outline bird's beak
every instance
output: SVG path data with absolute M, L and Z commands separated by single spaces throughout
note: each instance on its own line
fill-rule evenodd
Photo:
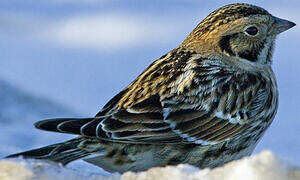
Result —
M 290 21 L 275 17 L 274 16 L 275 20 L 275 33 L 278 34 L 287 30 L 295 26 L 296 24 Z

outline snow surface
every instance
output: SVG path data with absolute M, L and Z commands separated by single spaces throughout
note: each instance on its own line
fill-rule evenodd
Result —
M 198 168 L 188 165 L 183 165 L 162 167 L 158 167 L 150 169 L 148 171 L 136 173 L 131 172 L 127 172 L 122 175 L 116 174 L 109 176 L 101 174 L 91 174 L 85 171 L 78 171 L 52 163 L 46 163 L 41 161 L 16 159 L 14 160 L 4 160 L 0 161 L 0 180 L 29 180 L 33 179 L 52 180 L 61 180 L 66 179 L 79 180 L 83 179 L 88 180 L 112 180 L 116 179 L 127 180 L 174 180 L 195 180 L 199 179 L 204 180 L 216 180 L 214 179 L 231 180 L 295 180 L 300 179 L 300 169 L 284 164 L 270 151 L 264 151 L 259 154 L 244 158 L 240 160 L 234 161 L 217 168 L 199 170 Z

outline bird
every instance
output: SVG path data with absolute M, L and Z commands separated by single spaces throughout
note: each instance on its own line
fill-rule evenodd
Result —
M 278 109 L 278 90 L 275 76 L 272 69 L 272 57 L 275 40 L 277 35 L 293 27 L 295 23 L 274 16 L 264 9 L 254 5 L 242 3 L 237 3 L 224 6 L 214 11 L 201 21 L 180 45 L 156 60 L 151 64 L 131 83 L 108 102 L 95 117 L 85 118 L 59 118 L 42 120 L 34 124 L 36 128 L 43 130 L 77 135 L 77 137 L 67 141 L 32 150 L 11 155 L 6 158 L 11 158 L 19 156 L 56 162 L 65 165 L 80 158 L 109 172 L 143 171 L 153 167 L 159 167 L 184 163 L 201 168 L 213 168 L 243 157 L 251 155 L 256 145 L 272 122 Z

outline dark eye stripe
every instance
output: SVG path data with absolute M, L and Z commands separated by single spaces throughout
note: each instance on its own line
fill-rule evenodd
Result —
M 235 55 L 231 48 L 230 43 L 231 38 L 237 35 L 238 34 L 232 34 L 230 35 L 222 36 L 219 42 L 219 47 L 220 47 L 222 51 L 224 51 L 230 55 L 232 56 L 236 56 Z

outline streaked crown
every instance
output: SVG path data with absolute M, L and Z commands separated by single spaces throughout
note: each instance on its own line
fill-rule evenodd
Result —
M 221 26 L 223 24 L 228 23 L 235 20 L 253 15 L 271 15 L 264 9 L 257 6 L 251 5 L 249 4 L 240 3 L 236 4 L 233 4 L 227 5 L 216 10 L 211 13 L 199 24 L 198 25 L 191 34 L 192 35 L 197 34 L 199 35 L 204 33 L 213 29 L 217 26 Z

